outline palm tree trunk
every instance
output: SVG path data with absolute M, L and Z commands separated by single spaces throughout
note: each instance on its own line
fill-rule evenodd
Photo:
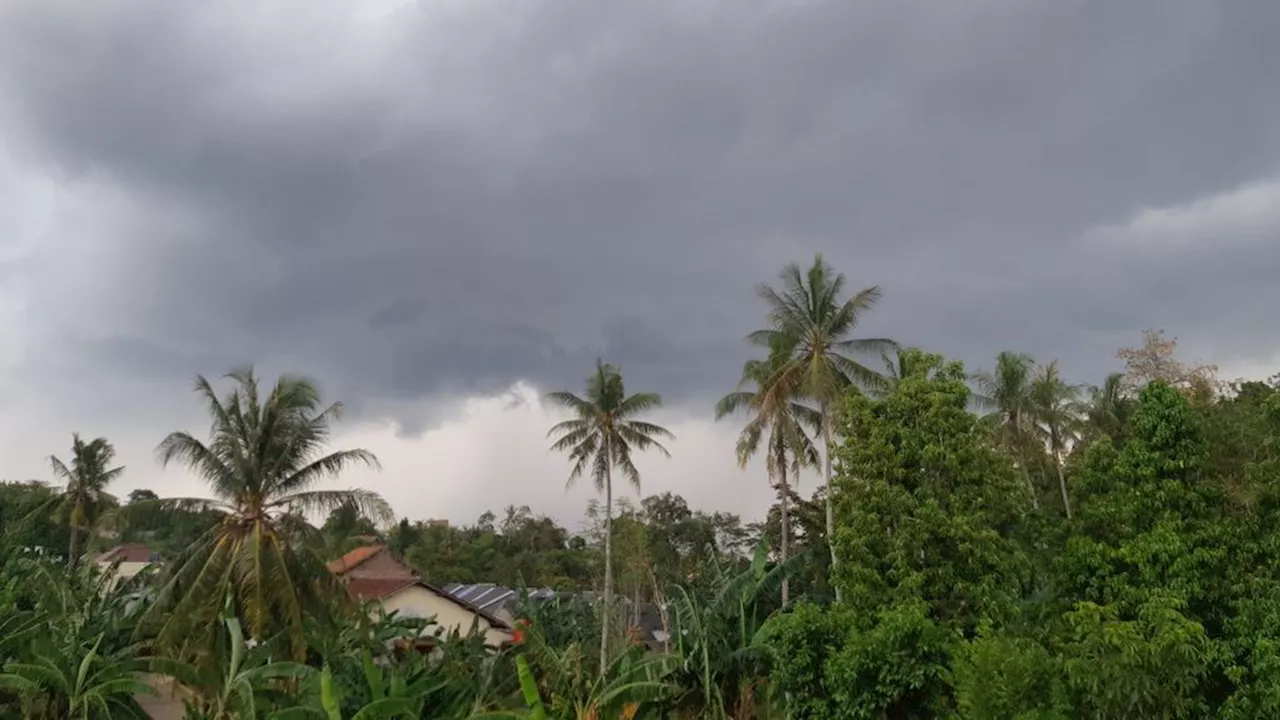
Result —
M 77 529 L 74 523 L 70 523 L 70 533 L 68 563 L 68 568 L 74 568 L 76 564 L 78 539 L 77 534 Z
M 1024 477 L 1031 499 L 1034 510 L 1038 510 L 1039 506 L 1037 494 L 1029 472 L 1029 468 L 1025 460 L 1025 454 L 1019 452 L 1019 463 L 1021 464 Z
M 606 674 L 608 661 L 608 646 L 613 594 L 612 559 L 612 501 L 611 462 L 606 465 L 605 486 L 605 531 L 604 546 L 605 560 L 603 602 L 601 616 L 600 672 L 601 678 Z M 608 452 L 606 439 L 606 447 L 604 451 Z
M 825 521 L 827 540 L 831 562 L 829 581 L 835 592 L 835 602 L 842 602 L 842 593 L 840 585 L 834 581 L 839 562 L 835 546 L 834 531 L 834 515 L 833 504 L 834 488 L 832 482 L 832 449 L 829 407 L 824 402 L 820 408 L 821 415 L 823 440 L 824 444 L 824 471 L 826 487 L 825 500 Z
M 781 455 L 779 489 L 781 509 L 781 530 L 780 555 L 781 563 L 785 566 L 789 556 L 789 495 L 787 473 L 785 461 L 785 453 Z M 789 605 L 789 578 L 784 573 L 781 589 L 781 602 L 784 609 Z
M 1063 502 L 1067 520 L 1072 520 L 1072 512 L 1070 504 L 1062 464 L 1056 451 L 1053 453 Z
M 1031 498 L 1033 510 L 1039 510 L 1038 496 L 1030 475 L 1023 444 L 1024 439 L 1021 433 L 1021 415 L 1013 415 L 1010 419 L 1012 426 L 1009 437 L 1014 442 L 1015 456 L 1021 467 Z

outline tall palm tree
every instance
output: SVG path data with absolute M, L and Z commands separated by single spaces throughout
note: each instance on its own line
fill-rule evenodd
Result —
M 1124 427 L 1127 422 L 1133 406 L 1133 399 L 1127 394 L 1126 377 L 1123 373 L 1113 373 L 1106 378 L 1103 385 L 1091 388 L 1085 411 L 1086 422 L 1085 426 L 1086 436 L 1092 439 L 1105 436 L 1118 443 L 1122 440 Z
M 745 363 L 738 388 L 718 401 L 715 408 L 717 420 L 743 410 L 749 413 L 748 421 L 738 437 L 736 453 L 740 467 L 744 468 L 758 450 L 766 434 L 766 468 L 771 484 L 775 485 L 779 495 L 781 528 L 780 559 L 784 565 L 789 557 L 789 499 L 791 494 L 788 473 L 797 478 L 802 467 L 817 467 L 820 461 L 817 449 L 808 432 L 820 433 L 821 417 L 817 410 L 798 401 L 795 387 L 787 383 L 793 379 L 780 372 L 786 369 L 790 356 L 789 348 L 782 347 L 773 349 L 766 360 L 752 360 Z M 789 604 L 789 580 L 784 576 L 781 589 L 783 608 Z
M 884 382 L 879 374 L 854 359 L 853 354 L 882 352 L 896 345 L 889 339 L 859 339 L 850 337 L 864 315 L 872 309 L 881 297 L 880 288 L 873 286 L 862 290 L 847 299 L 844 295 L 846 279 L 818 255 L 806 271 L 796 264 L 787 265 L 780 274 L 781 286 L 760 285 L 757 293 L 769 304 L 768 327 L 748 335 L 748 341 L 767 348 L 786 347 L 791 349 L 790 358 L 780 373 L 788 378 L 787 384 L 818 405 L 824 451 L 824 479 L 828 489 L 826 496 L 827 536 L 833 571 L 839 565 L 835 550 L 832 475 L 832 409 L 848 385 L 855 384 L 872 389 L 882 387 Z M 841 600 L 840 586 L 836 584 L 836 600 Z
M 1032 376 L 1035 362 L 1028 354 L 1003 351 L 997 355 L 995 370 L 991 373 L 980 373 L 975 377 L 981 393 L 976 399 L 980 405 L 991 410 L 982 418 L 996 430 L 998 439 L 1014 456 L 1021 467 L 1034 509 L 1039 509 L 1037 492 L 1031 479 L 1026 452 L 1027 445 L 1034 432 L 1034 407 L 1032 397 Z
M 100 437 L 86 443 L 78 434 L 73 434 L 73 441 L 70 465 L 55 456 L 50 456 L 49 461 L 55 477 L 67 486 L 58 499 L 60 506 L 59 514 L 67 522 L 70 534 L 68 564 L 75 567 L 80 551 L 78 540 L 81 532 L 88 534 L 94 526 L 103 510 L 115 504 L 115 499 L 106 492 L 106 487 L 125 472 L 123 466 L 112 467 L 115 457 L 115 448 L 104 438 Z
M 296 658 L 304 652 L 303 617 L 306 608 L 319 605 L 340 588 L 316 551 L 320 533 L 304 519 L 349 505 L 384 526 L 394 520 L 390 507 L 376 492 L 362 489 L 320 490 L 317 485 L 356 464 L 378 468 L 376 456 L 364 449 L 326 451 L 332 423 L 340 417 L 342 406 L 337 403 L 324 407 L 314 383 L 301 377 L 282 375 L 263 398 L 252 368 L 244 367 L 228 373 L 234 389 L 220 398 L 207 378 L 197 376 L 195 390 L 205 403 L 213 424 L 207 444 L 187 432 L 171 432 L 156 449 L 163 464 L 182 463 L 207 483 L 214 499 L 191 498 L 135 503 L 128 508 L 155 504 L 176 509 L 209 509 L 221 516 L 218 523 L 193 544 L 161 590 L 149 618 L 159 622 L 161 641 L 174 642 L 193 630 L 216 631 L 223 599 L 231 592 L 236 616 L 243 619 L 251 636 L 260 640 L 282 629 Z
M 551 450 L 567 453 L 573 465 L 567 482 L 570 486 L 584 474 L 589 474 L 597 489 L 605 493 L 605 558 L 600 669 L 603 673 L 608 667 L 609 616 L 613 597 L 612 537 L 613 473 L 615 467 L 638 491 L 640 484 L 640 473 L 632 461 L 633 451 L 655 450 L 665 456 L 670 456 L 660 439 L 674 439 L 674 435 L 661 426 L 638 419 L 640 415 L 661 406 L 661 397 L 654 393 L 626 394 L 622 375 L 617 367 L 597 360 L 595 372 L 587 379 L 585 396 L 581 397 L 569 391 L 554 392 L 546 396 L 548 400 L 570 411 L 575 418 L 555 424 L 548 432 L 548 437 L 554 438 Z
M 1064 383 L 1059 373 L 1057 360 L 1040 368 L 1031 384 L 1030 393 L 1035 422 L 1049 452 L 1057 474 L 1066 517 L 1072 519 L 1072 511 L 1064 476 L 1064 456 L 1069 447 L 1079 436 L 1080 422 L 1079 387 Z

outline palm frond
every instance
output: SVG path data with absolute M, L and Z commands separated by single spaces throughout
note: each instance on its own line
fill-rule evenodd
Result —
M 354 507 L 361 515 L 370 519 L 380 526 L 385 527 L 395 522 L 395 515 L 389 503 L 378 493 L 363 489 L 350 489 L 346 490 L 323 490 L 298 492 L 280 498 L 272 503 L 270 507 L 285 508 L 290 512 L 303 515 L 314 514 L 326 514 L 342 507 Z

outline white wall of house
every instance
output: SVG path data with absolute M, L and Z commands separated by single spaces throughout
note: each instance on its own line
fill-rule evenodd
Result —
M 395 611 L 404 617 L 425 618 L 434 617 L 437 625 L 446 631 L 455 630 L 464 635 L 468 633 L 474 623 L 478 622 L 480 629 L 484 631 L 486 643 L 495 646 L 511 640 L 512 636 L 509 631 L 495 627 L 486 619 L 420 585 L 411 585 L 383 599 L 381 603 L 387 612 Z
M 111 582 L 111 586 L 128 580 L 134 577 L 144 569 L 152 564 L 149 562 L 120 562 L 115 569 Z M 110 571 L 112 563 L 104 562 L 100 562 L 99 565 L 104 571 Z

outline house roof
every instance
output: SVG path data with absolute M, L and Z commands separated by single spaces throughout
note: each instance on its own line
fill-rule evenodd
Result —
M 385 546 L 378 544 L 372 544 L 355 548 L 339 558 L 328 563 L 328 567 L 331 572 L 341 575 L 351 570 L 385 550 Z
M 522 591 L 490 583 L 463 584 L 452 583 L 443 586 L 443 590 L 462 602 L 474 605 L 488 612 L 495 613 L 505 608 L 514 616 L 517 611 L 515 605 Z M 662 649 L 666 636 L 659 607 L 652 602 L 641 602 L 637 608 L 629 598 L 621 598 L 621 602 L 628 607 L 625 611 L 626 622 L 652 650 Z M 558 592 L 549 588 L 524 588 L 531 601 L 540 602 L 577 598 L 585 602 L 592 603 L 598 599 L 597 593 L 589 591 L 575 593 L 571 592 Z
M 117 546 L 106 551 L 95 558 L 95 562 L 100 563 L 131 562 L 137 562 L 144 563 L 159 561 L 159 555 L 145 545 L 134 543 L 129 543 Z
M 362 577 L 351 577 L 346 582 L 347 593 L 354 598 L 363 601 L 384 599 L 407 587 L 418 584 L 418 578 L 410 577 L 378 577 L 374 578 Z
M 443 586 L 443 590 L 459 599 L 473 604 L 490 612 L 496 612 L 501 609 L 513 610 L 520 591 L 491 583 L 464 584 L 458 583 L 451 583 Z M 550 588 L 530 588 L 526 590 L 532 600 L 553 600 L 558 594 Z
M 483 618 L 496 628 L 506 630 L 512 629 L 510 624 L 486 610 L 459 598 L 414 576 L 369 578 L 365 577 L 351 577 L 346 580 L 347 592 L 354 598 L 362 601 L 383 600 L 409 587 L 418 586 Z

